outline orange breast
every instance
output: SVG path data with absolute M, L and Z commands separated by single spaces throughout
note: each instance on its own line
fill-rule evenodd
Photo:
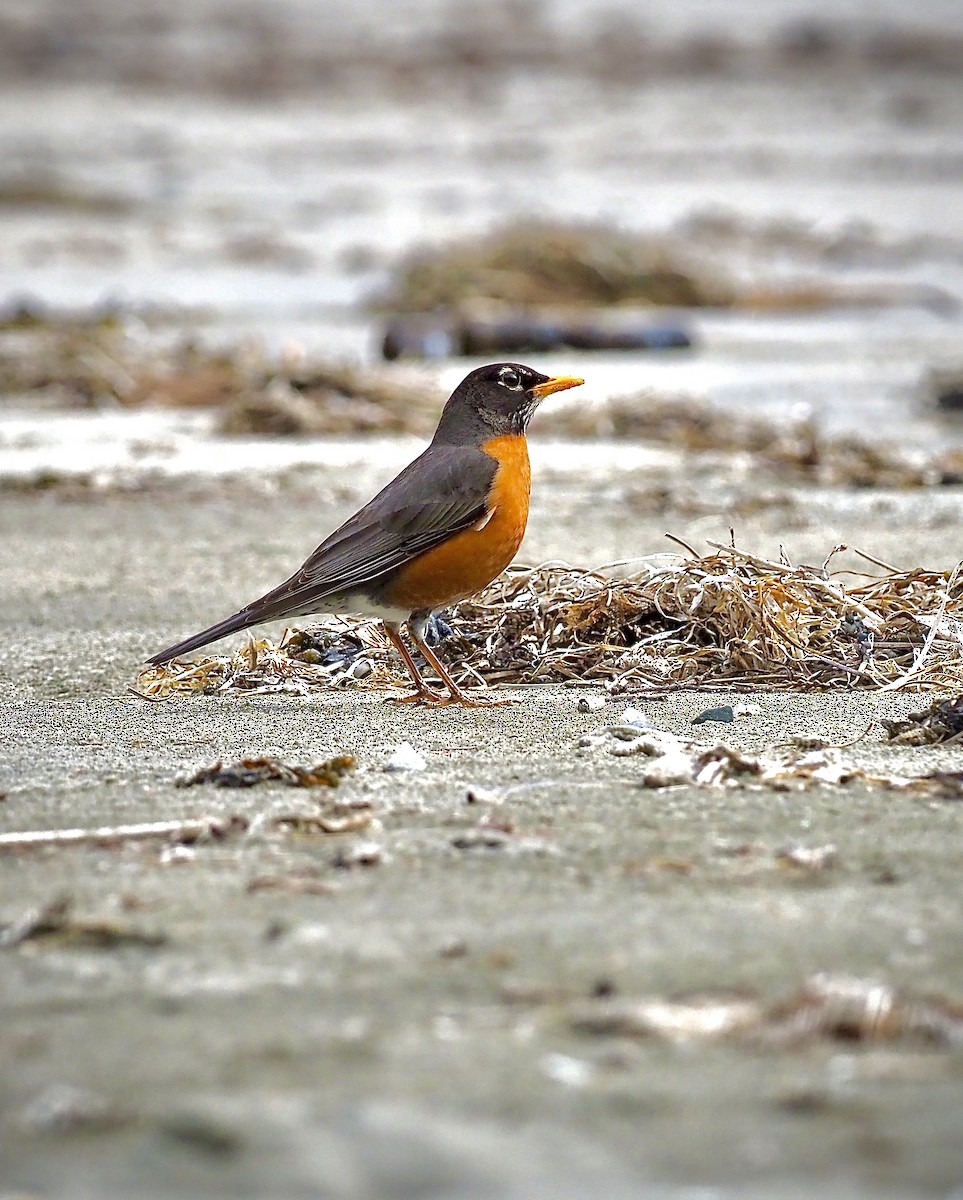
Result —
M 392 605 L 413 611 L 443 607 L 465 598 L 484 588 L 512 561 L 521 543 L 527 523 L 530 491 L 530 467 L 525 436 L 506 435 L 490 440 L 481 448 L 499 463 L 487 500 L 488 518 L 418 556 L 399 571 L 389 591 Z

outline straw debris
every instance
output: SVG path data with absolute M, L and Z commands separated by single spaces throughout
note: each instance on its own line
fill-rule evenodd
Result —
M 296 787 L 338 787 L 344 778 L 354 772 L 357 762 L 352 755 L 339 755 L 309 767 L 288 764 L 268 756 L 244 759 L 234 764 L 225 764 L 219 761 L 208 767 L 202 768 L 189 777 L 178 781 L 178 786 L 185 787 L 201 784 L 213 784 L 221 787 L 244 788 L 268 782 L 277 782 Z
M 499 685 L 577 681 L 601 683 L 611 692 L 716 686 L 794 690 L 901 689 L 917 692 L 958 689 L 963 658 L 963 582 L 957 572 L 894 571 L 874 577 L 828 572 L 829 559 L 820 567 L 771 561 L 720 545 L 702 557 L 655 556 L 624 578 L 562 565 L 511 568 L 477 596 L 458 605 L 446 615 L 451 631 L 442 649 L 460 683 Z M 372 670 L 353 674 L 353 659 L 337 658 L 329 666 L 290 657 L 285 648 L 305 643 L 287 632 L 278 647 L 265 640 L 253 641 L 231 656 L 210 656 L 146 669 L 139 679 L 140 694 L 153 700 L 199 693 L 292 691 L 303 694 L 329 684 L 378 688 L 406 680 L 378 622 L 364 620 L 348 627 L 341 617 L 319 621 L 314 637 L 336 645 L 350 628 L 349 649 L 360 642 Z
M 890 741 L 904 745 L 916 746 L 954 743 L 963 738 L 963 694 L 952 698 L 934 701 L 926 710 L 909 714 L 903 719 L 895 720 L 881 719 L 882 724 Z
M 768 1003 L 756 995 L 720 991 L 668 997 L 607 998 L 580 1001 L 570 1006 L 568 1015 L 571 1026 L 580 1033 L 611 1037 L 658 1038 L 674 1042 L 733 1039 L 769 1049 L 786 1049 L 822 1042 L 917 1043 L 941 1049 L 957 1049 L 963 1041 L 963 1008 L 956 999 L 898 989 L 877 980 L 838 974 L 816 974 L 807 979 L 795 993 Z

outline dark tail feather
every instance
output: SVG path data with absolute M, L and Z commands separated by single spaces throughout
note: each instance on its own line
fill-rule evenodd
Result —
M 163 664 L 178 656 L 186 654 L 239 630 L 251 627 L 269 619 L 262 611 L 253 613 L 249 610 L 243 610 L 214 625 L 150 657 L 147 662 L 153 665 Z

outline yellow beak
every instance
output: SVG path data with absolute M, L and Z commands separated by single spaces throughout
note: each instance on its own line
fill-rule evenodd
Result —
M 580 386 L 585 382 L 583 378 L 568 376 L 559 376 L 548 379 L 545 383 L 539 384 L 532 388 L 532 393 L 540 400 L 553 393 Z

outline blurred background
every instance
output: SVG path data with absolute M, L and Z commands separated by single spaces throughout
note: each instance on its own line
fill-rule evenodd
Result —
M 171 465 L 170 440 L 211 433 L 207 408 L 249 393 L 307 363 L 333 360 L 445 390 L 476 362 L 513 356 L 584 374 L 590 382 L 580 401 L 647 388 L 690 393 L 746 411 L 812 413 L 825 425 L 939 444 L 958 440 L 937 401 L 955 387 L 963 292 L 963 7 L 955 0 L 715 0 L 615 4 L 591 0 L 323 0 L 132 0 L 2 0 L 0 15 L 0 393 L 7 417 L 0 429 L 0 474 L 68 468 L 50 412 L 178 409 L 166 422 L 113 424 L 114 454 L 130 462 L 129 437 L 139 438 L 141 469 Z M 448 325 L 433 339 L 422 321 L 403 350 L 420 363 L 384 368 L 380 355 L 388 321 L 413 309 L 450 312 L 475 298 L 519 308 L 506 276 L 504 247 L 446 290 L 413 294 L 404 273 L 418 247 L 443 257 L 452 239 L 474 239 L 534 220 L 553 237 L 590 223 L 604 240 L 573 259 L 598 276 L 634 254 L 703 289 L 664 296 L 591 292 L 584 298 L 590 324 L 607 303 L 633 309 L 668 302 L 654 323 L 675 349 L 489 351 L 459 357 Z M 286 414 L 223 426 L 237 433 L 324 432 L 328 426 Z M 551 305 L 564 261 L 542 283 L 525 301 Z M 366 432 L 380 423 L 345 419 L 352 389 L 331 433 Z M 70 425 L 74 465 L 90 422 Z M 156 460 L 150 440 L 160 428 L 168 440 Z M 639 239 L 635 246 L 603 241 L 614 232 Z

